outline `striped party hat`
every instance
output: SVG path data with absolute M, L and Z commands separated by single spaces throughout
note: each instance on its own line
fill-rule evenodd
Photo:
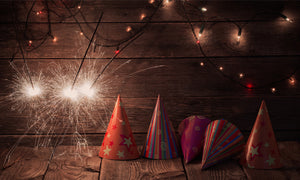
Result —
M 215 120 L 208 125 L 206 129 L 206 132 L 202 160 L 202 165 L 201 169 L 204 169 L 216 164 L 217 163 L 223 160 L 228 158 L 232 155 L 233 155 L 242 150 L 244 144 L 243 141 L 243 136 L 239 129 L 236 126 L 225 120 Z
M 146 142 L 144 146 L 143 152 L 142 156 L 147 158 L 156 159 L 170 159 L 179 157 L 179 150 L 177 144 L 177 142 L 174 130 L 171 123 L 168 118 L 161 100 L 160 101 L 160 96 L 158 96 L 155 109 L 154 110 L 151 121 L 148 131 Z

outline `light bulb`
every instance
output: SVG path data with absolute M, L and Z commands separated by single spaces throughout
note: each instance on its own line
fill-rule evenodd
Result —
M 199 63 L 201 64 L 199 65 L 204 66 L 204 63 L 202 62 Z
M 130 32 L 132 30 L 131 26 L 129 26 L 126 28 L 126 32 Z
M 80 35 L 83 35 L 83 32 L 80 32 Z
M 219 68 L 220 71 L 223 71 L 223 67 L 221 65 Z
M 55 37 L 53 37 L 53 42 L 57 42 L 57 38 Z
M 154 0 L 149 0 L 149 3 L 152 4 L 156 1 Z
M 80 5 L 76 8 L 81 9 L 81 6 Z
M 243 78 L 244 76 L 243 72 L 242 74 L 241 72 L 239 75 L 240 78 Z
M 293 86 L 296 84 L 296 81 L 294 77 L 290 77 L 289 80 L 289 84 Z
M 202 12 L 206 12 L 207 10 L 207 8 L 203 7 L 201 9 Z
M 143 12 L 140 17 L 140 20 L 143 20 L 146 16 Z
M 276 92 L 276 88 L 272 87 L 274 88 L 271 88 L 271 92 L 274 93 Z

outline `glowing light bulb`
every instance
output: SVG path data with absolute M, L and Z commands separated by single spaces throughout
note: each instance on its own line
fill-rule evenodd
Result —
M 290 19 L 286 16 L 282 14 L 280 14 L 281 17 L 288 22 L 291 22 L 292 24 L 292 20 Z
M 242 30 L 240 27 L 238 33 L 237 37 L 238 43 L 240 41 Z
M 64 89 L 63 90 L 62 95 L 72 100 L 77 100 L 78 94 L 78 92 L 74 89 L 70 88 L 72 87 L 68 87 Z
M 252 89 L 253 87 L 254 86 L 250 83 L 249 83 L 245 86 L 249 89 Z
M 55 37 L 53 37 L 53 42 L 57 42 L 57 38 Z
M 199 32 L 199 38 L 200 38 L 204 30 L 204 24 L 202 24 Z
M 154 0 L 149 0 L 149 3 L 152 4 L 156 1 Z
M 201 64 L 199 65 L 204 66 L 204 63 L 202 62 L 199 63 Z
M 290 77 L 292 78 L 289 78 L 289 84 L 293 86 L 296 84 L 296 81 L 294 77 Z
M 274 88 L 271 88 L 271 92 L 274 93 L 276 92 L 276 88 L 272 87 Z
M 81 9 L 81 6 L 79 5 L 76 7 L 79 9 Z
M 140 20 L 143 20 L 146 16 L 143 12 L 140 17 Z
M 41 94 L 41 89 L 37 86 L 32 87 L 31 85 L 27 85 L 25 89 L 27 91 L 25 91 L 27 96 L 29 97 L 33 97 L 38 95 Z
M 221 65 L 219 68 L 220 71 L 223 71 L 223 67 Z
M 131 26 L 129 26 L 126 28 L 126 32 L 130 32 L 132 30 Z
M 91 98 L 95 95 L 95 91 L 96 92 L 94 88 L 91 88 L 91 83 L 85 83 L 80 87 L 79 91 L 80 89 L 80 93 L 81 93 L 85 96 L 89 98 Z
M 30 43 L 28 44 L 32 44 L 32 41 L 31 40 L 27 41 Z
M 35 13 L 38 15 L 42 14 L 42 11 L 39 11 Z
M 117 50 L 116 49 L 115 54 L 117 54 L 121 51 L 119 50 Z
M 202 7 L 201 10 L 202 12 L 206 12 L 207 10 L 207 8 L 206 7 Z
M 242 74 L 241 72 L 239 75 L 240 78 L 243 78 L 244 76 L 243 72 Z
M 165 3 L 169 3 L 169 0 L 165 0 Z
M 80 35 L 83 35 L 83 32 L 80 32 Z
M 198 44 L 200 44 L 200 41 L 198 40 L 195 42 Z

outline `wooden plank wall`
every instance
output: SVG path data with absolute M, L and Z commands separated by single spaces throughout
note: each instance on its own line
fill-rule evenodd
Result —
M 300 3 L 295 1 L 257 2 L 238 1 L 212 2 L 194 1 L 190 2 L 198 7 L 207 6 L 208 12 L 200 13 L 186 3 L 185 8 L 197 33 L 201 25 L 205 22 L 205 29 L 200 41 L 207 58 L 200 52 L 193 36 L 192 31 L 180 2 L 171 1 L 162 5 L 157 11 L 142 35 L 121 52 L 107 69 L 99 82 L 103 89 L 97 110 L 96 125 L 89 125 L 84 129 L 89 143 L 93 145 L 99 145 L 105 132 L 105 125 L 109 120 L 116 97 L 120 93 L 137 142 L 141 146 L 144 140 L 154 107 L 157 95 L 160 94 L 165 104 L 166 111 L 175 128 L 186 117 L 196 114 L 205 115 L 213 120 L 223 118 L 235 123 L 246 135 L 250 132 L 262 99 L 266 100 L 277 139 L 283 140 L 299 140 L 299 126 L 297 126 L 300 115 L 299 108 L 299 72 L 293 76 L 296 81 L 295 85 L 290 85 L 288 80 L 259 89 L 250 90 L 233 83 L 218 72 L 213 66 L 208 64 L 207 57 L 218 66 L 223 66 L 225 75 L 233 77 L 244 84 L 251 83 L 255 86 L 263 85 L 286 77 L 293 73 L 299 67 L 300 45 L 299 36 L 300 26 L 298 21 L 300 16 Z M 147 1 L 96 1 L 90 0 L 82 2 L 80 10 L 83 16 L 76 14 L 77 23 L 63 6 L 56 6 L 55 12 L 62 16 L 58 17 L 54 12 L 50 12 L 52 34 L 58 39 L 55 43 L 49 37 L 42 46 L 25 54 L 29 67 L 33 74 L 38 74 L 41 70 L 47 75 L 51 66 L 68 66 L 77 68 L 89 42 L 84 36 L 91 37 L 101 11 L 104 14 L 94 42 L 102 44 L 115 44 L 129 37 L 145 24 L 148 19 L 140 20 L 140 14 L 144 13 L 149 16 L 155 9 L 157 3 L 151 4 Z M 4 99 L 12 90 L 8 88 L 15 72 L 9 64 L 9 60 L 14 56 L 14 62 L 20 69 L 23 65 L 22 57 L 18 49 L 14 27 L 12 12 L 17 13 L 18 25 L 24 26 L 32 1 L 17 1 L 12 9 L 12 1 L 0 1 L 0 8 L 0 45 L 1 49 L 0 58 L 1 109 L 0 120 L 0 143 L 7 145 L 12 144 L 26 132 L 20 144 L 32 145 L 34 137 L 42 137 L 47 136 L 42 134 L 36 135 L 34 130 L 26 131 L 31 117 L 26 113 L 17 113 L 11 110 L 12 105 Z M 47 13 L 35 14 L 46 5 L 37 0 L 27 26 L 34 38 L 47 31 Z M 114 54 L 116 47 L 96 47 L 92 46 L 87 56 L 87 63 L 94 63 L 98 73 Z M 70 144 L 73 131 L 66 132 L 64 144 Z M 239 44 L 236 39 L 238 29 L 235 24 L 242 26 L 242 35 Z M 292 18 L 294 23 L 289 23 L 280 17 L 280 13 Z M 240 72 L 246 74 L 243 79 L 237 78 Z M 70 10 L 75 14 L 77 10 L 77 4 Z M 132 32 L 126 32 L 127 25 L 132 27 Z M 273 94 L 269 89 L 274 86 L 277 91 Z M 80 35 L 80 29 L 78 22 L 81 26 L 85 36 Z M 133 75 L 131 74 L 146 68 L 151 68 Z M 50 9 L 55 8 L 52 3 L 48 3 Z M 105 107 L 106 113 L 100 110 Z M 123 67 L 114 72 L 119 66 Z M 60 127 L 56 127 L 58 133 Z M 205 65 L 201 66 L 202 61 Z

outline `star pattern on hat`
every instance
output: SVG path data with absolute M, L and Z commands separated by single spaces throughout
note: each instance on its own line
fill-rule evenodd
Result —
M 265 114 L 264 113 L 264 109 L 260 108 L 262 109 L 260 109 L 258 114 L 261 115 Z
M 107 145 L 105 150 L 102 151 L 104 151 L 104 155 L 109 155 L 109 153 L 111 150 Z
M 269 155 L 269 159 L 265 161 L 265 162 L 269 164 L 270 167 L 272 164 L 275 164 L 274 160 L 276 159 L 270 156 L 272 155 Z
M 124 158 L 124 151 L 118 151 L 117 156 L 120 158 Z
M 254 146 L 251 146 L 250 151 L 251 157 L 254 158 L 255 158 L 255 156 L 259 155 L 258 151 L 259 147 L 258 145 L 256 146 L 252 145 Z
M 120 145 L 124 145 L 125 146 L 129 149 L 130 149 L 130 146 L 133 145 L 132 140 L 131 142 L 131 137 L 127 137 L 124 135 L 120 135 L 122 138 L 122 143 L 121 141 Z

